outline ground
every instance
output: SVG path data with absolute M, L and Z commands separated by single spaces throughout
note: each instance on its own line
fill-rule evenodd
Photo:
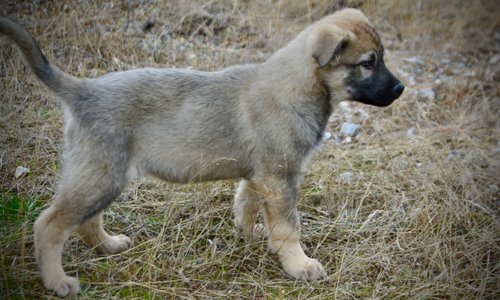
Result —
M 382 109 L 344 102 L 336 111 L 327 126 L 330 137 L 317 152 L 299 193 L 303 242 L 307 252 L 323 263 L 330 277 L 315 284 L 295 281 L 285 275 L 263 241 L 248 244 L 234 238 L 231 206 L 236 183 L 231 181 L 176 186 L 149 178 L 132 184 L 106 212 L 105 223 L 110 232 L 127 234 L 135 241 L 132 250 L 108 257 L 96 254 L 73 235 L 65 246 L 63 264 L 67 272 L 80 278 L 83 288 L 79 298 L 151 299 L 178 298 L 222 298 L 339 299 L 368 298 L 387 299 L 500 299 L 500 181 L 500 81 L 500 9 L 495 1 L 297 1 L 141 1 L 3 1 L 0 13 L 20 21 L 36 38 L 49 60 L 75 76 L 95 77 L 109 72 L 149 66 L 217 70 L 229 65 L 262 62 L 308 24 L 344 6 L 361 8 L 379 31 L 386 49 L 386 63 L 407 86 L 403 96 L 388 108 Z M 0 299 L 54 298 L 54 294 L 43 288 L 37 272 L 33 252 L 33 222 L 42 209 L 47 207 L 53 194 L 61 164 L 62 124 L 60 105 L 44 85 L 37 81 L 12 43 L 2 37 L 0 49 Z M 349 134 L 346 124 L 357 129 Z

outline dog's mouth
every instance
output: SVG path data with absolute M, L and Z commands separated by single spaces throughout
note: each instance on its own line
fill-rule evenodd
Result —
M 351 89 L 349 89 L 350 98 L 349 100 L 379 107 L 386 107 L 390 105 L 401 96 L 405 88 L 403 84 L 400 84 L 388 91 L 386 90 L 381 90 L 376 92 L 373 97 L 367 97 L 367 95 L 360 95 L 359 91 L 354 91 Z
M 391 87 L 383 90 L 377 91 L 374 96 L 372 100 L 368 99 L 365 103 L 380 107 L 386 107 L 393 103 L 393 102 L 401 96 L 405 88 L 405 86 L 399 81 Z
M 358 82 L 351 80 L 347 82 L 347 89 L 350 96 L 350 100 L 376 106 L 380 107 L 384 107 L 388 106 L 401 96 L 405 89 L 404 84 L 385 68 L 385 72 L 381 72 Z

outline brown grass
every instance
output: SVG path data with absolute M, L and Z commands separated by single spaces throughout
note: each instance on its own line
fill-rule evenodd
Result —
M 295 282 L 286 276 L 262 242 L 249 244 L 234 239 L 231 206 L 235 183 L 229 181 L 191 185 L 175 185 L 150 179 L 132 184 L 107 211 L 105 222 L 112 232 L 128 234 L 134 241 L 134 247 L 127 252 L 109 257 L 98 256 L 73 236 L 64 248 L 64 266 L 68 273 L 79 276 L 84 287 L 80 298 L 234 298 L 349 299 L 353 298 L 430 299 L 500 299 L 500 191 L 500 125 L 499 121 L 500 37 L 499 9 L 496 1 L 297 1 L 150 1 L 132 1 L 107 2 L 45 1 L 33 2 L 5 1 L 0 13 L 21 20 L 36 37 L 49 59 L 65 70 L 78 76 L 97 76 L 107 72 L 149 66 L 214 70 L 234 64 L 262 61 L 282 46 L 304 26 L 343 5 L 362 8 L 381 33 L 387 50 L 386 62 L 408 85 L 403 97 L 386 110 L 353 104 L 348 112 L 340 110 L 333 115 L 329 128 L 333 135 L 316 157 L 302 187 L 300 207 L 305 251 L 325 264 L 329 279 L 316 283 Z M 43 289 L 34 263 L 32 229 L 33 221 L 50 200 L 60 167 L 62 118 L 59 105 L 45 87 L 36 80 L 24 63 L 17 49 L 2 38 L 0 52 L 0 298 L 53 298 L 53 294 Z M 341 143 L 340 125 L 347 120 L 362 124 L 362 132 L 349 143 Z M 25 166 L 31 170 L 27 176 L 14 178 L 16 166 Z M 430 88 L 435 94 L 430 99 L 424 95 Z M 347 180 L 341 174 L 352 173 Z

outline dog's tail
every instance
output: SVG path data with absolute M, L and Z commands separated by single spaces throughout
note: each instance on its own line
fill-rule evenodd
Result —
M 54 92 L 61 95 L 68 91 L 75 91 L 82 81 L 62 71 L 50 63 L 44 55 L 35 40 L 24 27 L 5 17 L 0 16 L 0 34 L 5 35 L 15 42 L 22 52 L 26 60 L 38 78 Z M 66 96 L 62 99 L 68 99 Z

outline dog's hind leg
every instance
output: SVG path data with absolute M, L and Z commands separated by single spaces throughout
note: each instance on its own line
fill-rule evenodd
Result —
M 295 278 L 303 280 L 317 280 L 326 277 L 326 273 L 321 263 L 314 259 L 307 257 L 300 244 L 300 225 L 297 207 L 297 190 L 295 186 L 291 186 L 289 182 L 285 184 L 286 180 L 272 179 L 267 179 L 265 183 L 259 184 L 259 190 L 266 194 L 265 202 L 263 207 L 265 220 L 269 234 L 269 244 L 271 251 L 278 254 L 281 263 L 285 272 Z
M 103 211 L 102 211 L 87 221 L 78 228 L 77 231 L 80 236 L 85 243 L 91 247 L 95 247 L 98 252 L 105 254 L 113 254 L 121 252 L 129 248 L 133 244 L 130 238 L 124 235 L 120 235 L 112 236 L 107 233 L 106 232 L 103 227 Z
M 261 206 L 260 199 L 253 181 L 242 180 L 239 184 L 235 197 L 233 210 L 235 215 L 235 234 L 237 238 L 241 237 L 249 240 L 253 240 L 262 237 L 263 233 L 263 225 L 255 223 L 259 211 Z
M 64 205 L 53 204 L 49 208 L 43 211 L 36 221 L 34 227 L 34 236 L 36 260 L 39 268 L 44 286 L 48 289 L 54 290 L 59 296 L 76 295 L 80 289 L 79 283 L 77 278 L 67 276 L 64 271 L 61 264 L 63 246 L 69 235 L 72 229 L 76 228 L 79 217 L 72 213 L 68 213 Z M 58 202 L 56 197 L 53 202 Z
M 67 276 L 62 267 L 62 253 L 63 247 L 70 233 L 78 227 L 89 222 L 83 228 L 102 228 L 100 224 L 100 212 L 113 200 L 118 196 L 125 184 L 125 175 L 119 172 L 113 172 L 110 161 L 91 161 L 91 163 L 84 163 L 89 157 L 84 155 L 77 157 L 73 156 L 63 170 L 60 184 L 50 207 L 41 214 L 35 223 L 34 230 L 35 253 L 42 280 L 46 288 L 53 290 L 60 296 L 74 295 L 78 293 L 80 289 L 79 283 L 77 278 Z M 102 237 L 102 232 L 98 231 L 96 235 Z

